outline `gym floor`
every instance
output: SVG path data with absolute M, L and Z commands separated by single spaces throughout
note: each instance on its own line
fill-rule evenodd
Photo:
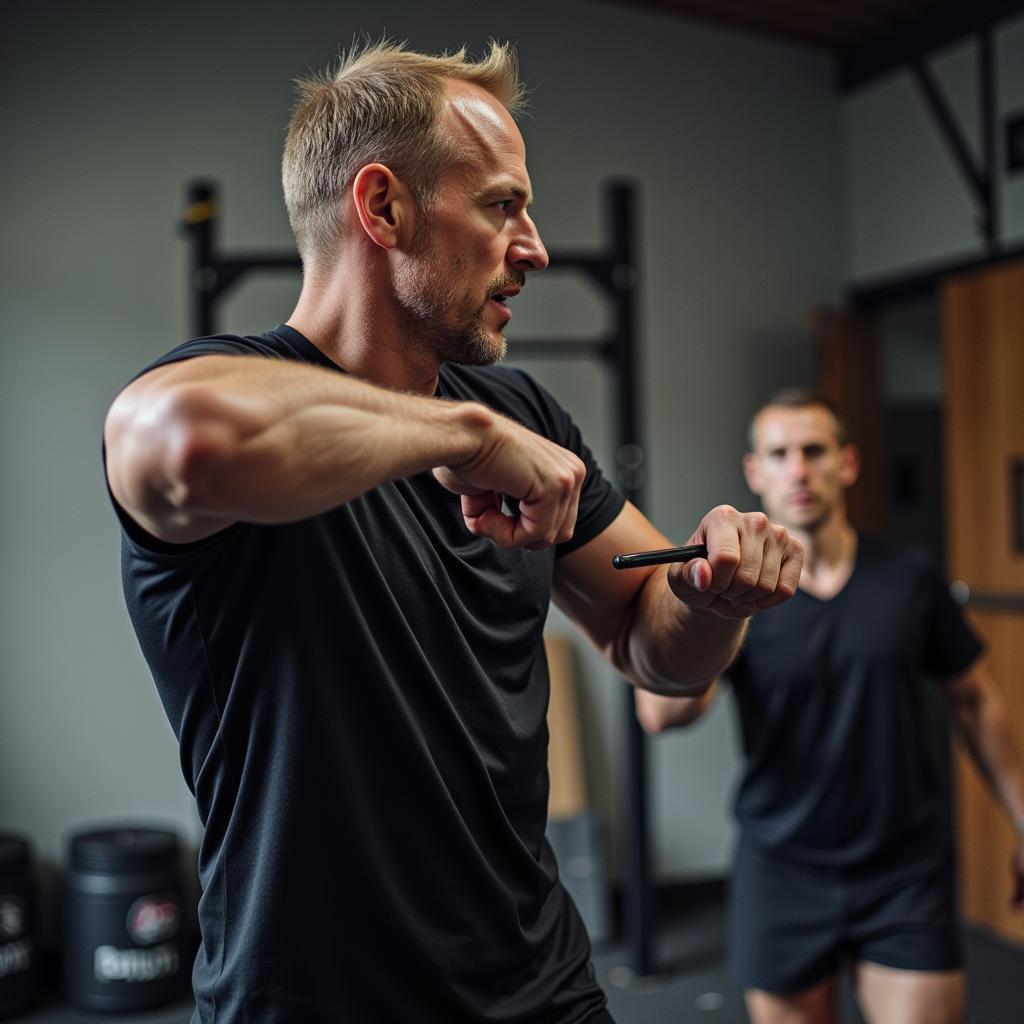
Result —
M 635 978 L 626 964 L 627 948 L 618 942 L 595 950 L 594 961 L 602 984 L 609 997 L 609 1008 L 619 1024 L 748 1024 L 740 989 L 728 979 L 721 966 L 724 947 L 724 920 L 721 886 L 695 887 L 659 900 L 660 918 L 657 935 L 657 955 L 663 970 L 654 977 Z M 1024 949 L 998 940 L 976 929 L 966 930 L 969 982 L 967 1024 L 1013 1024 L 1020 1019 L 1024 1000 Z M 95 1024 L 102 1020 L 115 1020 L 121 1024 L 189 1024 L 191 1002 L 143 1014 L 109 1016 L 71 1009 L 55 1003 L 16 1019 L 27 1024 Z M 844 995 L 844 1024 L 863 1024 L 848 991 Z
M 620 1024 L 748 1024 L 741 990 L 723 970 L 725 943 L 724 894 L 721 885 L 687 889 L 662 902 L 663 919 L 659 922 L 657 952 L 662 971 L 653 977 L 635 978 L 625 964 L 626 950 L 624 946 L 595 950 L 594 959 L 600 981 L 608 995 L 609 1009 Z M 969 980 L 967 1024 L 1013 1024 L 1022 1019 L 1021 1009 L 1024 1005 L 1024 948 L 1002 942 L 976 929 L 965 930 Z M 849 991 L 842 992 L 843 1024 L 864 1024 Z

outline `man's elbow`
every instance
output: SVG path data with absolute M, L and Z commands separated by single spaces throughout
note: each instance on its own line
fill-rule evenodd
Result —
M 986 672 L 974 669 L 946 682 L 944 689 L 947 705 L 954 718 L 966 722 L 974 719 L 986 710 L 999 706 L 999 698 L 991 679 Z
M 109 479 L 115 496 L 126 508 L 138 510 L 149 518 L 194 513 L 209 513 L 215 508 L 232 452 L 237 446 L 237 436 L 229 421 L 219 415 L 206 389 L 189 385 L 173 389 L 151 396 L 151 401 L 115 401 L 108 415 L 105 427 Z
M 676 697 L 669 697 L 638 689 L 635 696 L 635 703 L 637 718 L 645 732 L 650 735 L 658 735 L 673 729 L 687 726 L 698 720 L 705 712 L 709 697 L 706 693 L 698 696 Z

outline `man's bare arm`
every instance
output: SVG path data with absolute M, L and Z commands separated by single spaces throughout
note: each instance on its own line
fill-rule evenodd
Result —
M 384 482 L 433 468 L 440 483 L 461 495 L 468 530 L 488 536 L 503 546 L 544 546 L 571 537 L 584 470 L 576 456 L 478 403 L 448 401 L 397 393 L 327 370 L 257 357 L 209 355 L 158 368 L 129 385 L 113 403 L 105 425 L 108 477 L 115 499 L 146 531 L 173 544 L 200 539 L 238 520 L 269 523 L 294 521 L 333 508 Z M 500 513 L 499 494 L 520 498 L 520 516 L 512 517 Z
M 954 721 L 976 766 L 993 794 L 1005 810 L 1017 834 L 1013 865 L 1013 884 L 1012 905 L 1019 911 L 1024 911 L 1024 761 L 1003 701 L 995 682 L 984 665 L 977 665 L 946 683 L 945 692 Z
M 593 541 L 558 561 L 554 599 L 626 678 L 644 690 L 670 698 L 700 698 L 737 655 L 750 614 L 782 602 L 796 592 L 803 551 L 782 529 L 773 526 L 759 513 L 740 513 L 723 505 L 707 515 L 692 539 L 708 543 L 708 559 L 618 572 L 610 567 L 613 553 L 670 546 L 668 540 L 634 507 L 628 504 L 614 523 Z

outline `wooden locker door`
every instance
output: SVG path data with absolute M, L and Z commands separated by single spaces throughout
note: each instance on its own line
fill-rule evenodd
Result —
M 951 277 L 940 288 L 945 359 L 947 507 L 949 562 L 952 577 L 967 582 L 971 595 L 969 617 L 988 644 L 990 664 L 1006 702 L 1019 739 L 1024 743 L 1024 494 L 1024 261 Z M 957 752 L 957 798 L 963 880 L 963 910 L 967 917 L 1013 939 L 1024 942 L 1024 918 L 1009 911 L 1010 881 L 1009 863 L 1015 838 L 1003 814 L 981 783 L 966 755 Z

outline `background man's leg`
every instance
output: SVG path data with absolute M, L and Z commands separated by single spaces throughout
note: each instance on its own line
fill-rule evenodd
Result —
M 747 1010 L 753 1024 L 838 1024 L 836 977 L 833 976 L 801 992 L 782 995 L 756 989 L 748 990 L 746 994 Z
M 857 995 L 863 1013 L 869 1024 L 884 1024 L 895 1021 L 905 1024 L 963 1024 L 965 1017 L 966 984 L 964 971 L 913 971 L 896 969 L 869 962 L 857 963 L 854 973 Z

